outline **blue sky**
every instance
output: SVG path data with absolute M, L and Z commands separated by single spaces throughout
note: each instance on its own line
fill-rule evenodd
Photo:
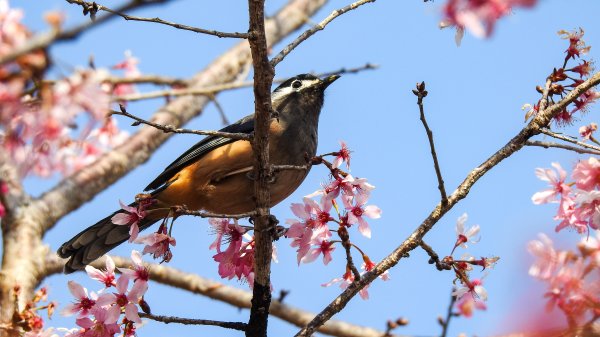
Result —
M 544 0 L 531 10 L 515 9 L 513 14 L 500 21 L 492 38 L 483 41 L 466 34 L 461 47 L 455 47 L 453 30 L 438 30 L 439 10 L 445 1 L 378 1 L 345 15 L 304 43 L 276 67 L 277 78 L 313 71 L 320 72 L 372 63 L 380 65 L 380 69 L 344 76 L 328 89 L 320 124 L 319 153 L 337 150 L 339 140 L 345 140 L 353 151 L 352 174 L 369 179 L 377 188 L 370 199 L 383 210 L 382 219 L 371 221 L 373 236 L 370 240 L 355 235 L 355 242 L 377 262 L 395 248 L 418 226 L 440 199 L 426 136 L 418 117 L 416 98 L 411 92 L 416 82 L 426 81 L 429 94 L 424 102 L 428 121 L 434 133 L 440 164 L 448 192 L 452 192 L 468 173 L 508 141 L 524 126 L 521 106 L 539 99 L 534 86 L 542 84 L 552 68 L 561 66 L 567 44 L 556 35 L 557 30 L 583 28 L 594 59 L 600 40 L 597 17 L 600 2 L 581 0 Z M 542 231 L 565 247 L 572 247 L 579 238 L 576 233 L 554 233 L 553 206 L 533 206 L 530 195 L 546 187 L 534 175 L 534 169 L 558 160 L 566 169 L 582 157 L 566 151 L 525 148 L 493 169 L 473 187 L 468 198 L 460 202 L 424 239 L 441 255 L 448 254 L 453 245 L 455 220 L 465 212 L 469 214 L 468 224 L 480 224 L 482 240 L 468 250 L 474 256 L 500 255 L 501 260 L 484 281 L 489 293 L 488 310 L 470 319 L 457 318 L 452 322 L 449 337 L 465 331 L 468 335 L 491 335 L 515 330 L 526 318 L 521 308 L 540 308 L 544 289 L 526 274 L 531 260 L 524 247 Z M 237 42 L 156 25 L 116 19 L 85 34 L 77 40 L 56 45 L 50 50 L 57 64 L 53 76 L 68 73 L 72 67 L 83 66 L 93 53 L 97 67 L 107 67 L 121 61 L 125 50 L 131 50 L 140 60 L 141 72 L 187 78 Z M 368 302 L 356 298 L 335 318 L 383 329 L 388 318 L 407 317 L 411 323 L 395 333 L 423 336 L 440 334 L 435 318 L 446 311 L 453 274 L 435 271 L 422 251 L 417 250 L 391 270 L 392 281 L 373 283 Z M 60 222 L 45 240 L 53 248 L 118 207 L 118 199 L 130 200 L 171 161 L 199 139 L 193 135 L 180 135 L 172 137 L 150 160 Z M 323 288 L 319 285 L 344 273 L 342 250 L 338 249 L 331 264 L 325 267 L 318 263 L 297 267 L 294 251 L 284 239 L 277 242 L 280 263 L 273 265 L 274 290 L 291 289 L 286 303 L 317 313 L 341 291 L 337 287 Z M 182 0 L 134 12 L 141 16 L 156 17 L 200 27 L 228 31 L 247 31 L 247 6 L 245 1 L 202 2 Z M 154 313 L 220 320 L 247 320 L 247 311 L 152 283 L 147 299 Z M 188 218 L 179 220 L 174 232 L 177 241 L 172 266 L 213 279 L 219 278 L 208 247 L 213 238 L 204 219 Z M 12 0 L 11 6 L 25 8 L 25 23 L 35 31 L 47 30 L 41 16 L 45 10 L 65 10 L 70 25 L 85 20 L 79 8 L 58 0 L 39 2 Z M 234 332 L 208 327 L 190 327 L 150 323 L 138 331 L 142 337 L 170 334 L 233 336 Z M 295 194 L 271 210 L 282 221 L 292 216 L 288 206 L 317 189 L 328 177 L 325 168 L 316 167 Z M 253 100 L 251 89 L 224 92 L 217 97 L 231 121 L 252 112 Z M 64 304 L 68 299 L 66 281 L 74 278 L 93 290 L 97 285 L 78 274 L 48 278 L 52 298 Z M 199 129 L 217 129 L 222 125 L 215 107 L 210 105 L 204 113 L 186 126 Z M 147 118 L 163 101 L 153 100 L 129 105 L 128 111 Z M 270 336 L 290 336 L 298 329 L 274 318 L 270 320 Z M 39 194 L 57 181 L 30 179 L 26 182 L 30 193 Z M 561 131 L 575 135 L 577 126 L 597 120 L 595 106 L 572 127 Z M 313 18 L 316 22 L 347 2 L 332 1 Z M 54 318 L 51 325 L 74 326 L 73 319 Z M 124 244 L 113 253 L 128 256 L 133 246 Z M 273 13 L 285 1 L 269 1 L 268 12 Z M 114 7 L 120 2 L 110 1 L 101 4 Z M 245 284 L 227 283 L 245 289 Z M 130 122 L 120 118 L 120 126 Z

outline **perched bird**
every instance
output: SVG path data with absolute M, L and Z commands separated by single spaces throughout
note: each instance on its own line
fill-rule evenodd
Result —
M 209 135 L 190 148 L 172 163 L 145 188 L 155 202 L 146 209 L 146 215 L 138 224 L 140 230 L 146 229 L 154 223 L 168 216 L 170 207 L 184 205 L 191 210 L 204 210 L 208 212 L 223 214 L 238 214 L 252 211 L 255 207 L 253 186 L 254 182 L 249 175 L 253 169 L 253 152 L 250 142 Z M 340 76 L 334 75 L 321 79 L 309 74 L 301 74 L 286 80 L 272 92 L 272 105 L 275 112 L 270 121 L 269 136 L 270 163 L 276 165 L 306 165 L 306 155 L 313 157 L 316 153 L 319 115 L 324 102 L 324 90 Z M 119 210 L 94 224 L 63 244 L 58 250 L 58 255 L 69 259 L 64 269 L 67 274 L 80 269 L 130 238 L 129 226 L 113 224 L 111 217 L 128 211 Z M 270 185 L 271 206 L 275 205 L 294 192 L 308 174 L 308 170 L 286 170 L 277 173 Z M 251 134 L 254 129 L 254 113 L 219 131 Z M 137 203 L 131 203 L 130 207 L 137 207 Z

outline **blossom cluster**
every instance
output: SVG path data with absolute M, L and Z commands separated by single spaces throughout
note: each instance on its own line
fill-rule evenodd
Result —
M 583 39 L 584 31 L 581 27 L 578 31 L 569 31 L 561 30 L 558 33 L 562 38 L 569 41 L 569 45 L 565 51 L 566 55 L 562 66 L 554 69 L 548 77 L 550 85 L 546 99 L 545 106 L 549 106 L 554 103 L 554 97 L 562 97 L 573 89 L 581 84 L 587 79 L 594 68 L 592 61 L 582 59 L 577 65 L 569 66 L 569 62 L 581 57 L 589 52 L 590 46 L 587 46 Z M 554 118 L 554 122 L 559 126 L 571 125 L 576 119 L 576 113 L 581 114 L 587 112 L 590 106 L 600 98 L 600 93 L 592 88 L 583 93 L 570 104 L 564 107 Z M 527 120 L 539 112 L 539 109 L 542 104 L 543 96 L 535 105 L 525 104 L 522 109 L 526 111 L 525 119 Z M 596 126 L 590 125 L 588 129 L 584 129 L 580 131 L 583 137 L 594 131 Z M 543 93 L 545 88 L 538 86 L 537 88 L 538 92 Z
M 0 145 L 9 155 L 22 177 L 31 174 L 45 178 L 58 173 L 66 176 L 93 162 L 103 153 L 122 143 L 127 137 L 127 133 L 119 129 L 115 119 L 109 116 L 111 99 L 111 95 L 132 90 L 131 85 L 114 85 L 108 82 L 109 72 L 104 69 L 77 69 L 70 76 L 49 82 L 44 77 L 50 63 L 44 50 L 37 50 L 19 57 L 14 61 L 0 65 Z M 28 43 L 32 34 L 21 22 L 23 15 L 21 10 L 10 8 L 7 0 L 0 0 L 0 57 L 7 56 Z M 127 54 L 125 61 L 115 67 L 125 70 L 125 77 L 138 75 L 137 61 Z M 47 20 L 55 28 L 61 24 L 60 14 L 46 15 Z
M 571 176 L 574 181 L 567 181 L 567 172 L 563 169 L 559 163 L 551 163 L 554 169 L 546 168 L 540 168 L 536 169 L 536 176 L 543 181 L 548 182 L 550 188 L 536 193 L 532 197 L 533 204 L 558 203 L 558 210 L 553 220 L 560 221 L 555 228 L 557 232 L 566 228 L 572 229 L 580 233 L 589 233 L 590 229 L 600 230 L 600 162 L 596 157 L 591 157 L 586 160 L 581 160 L 576 163 Z
M 441 28 L 452 26 L 456 28 L 456 34 L 455 38 L 457 45 L 460 45 L 465 29 L 467 29 L 478 38 L 488 37 L 492 34 L 496 23 L 499 19 L 510 14 L 513 8 L 518 7 L 531 7 L 535 5 L 538 0 L 448 0 L 444 6 L 442 11 L 444 19 L 439 23 Z
M 469 215 L 465 213 L 457 219 L 456 230 L 457 238 L 450 256 L 446 256 L 442 261 L 445 265 L 450 265 L 451 269 L 455 272 L 456 278 L 461 285 L 454 290 L 453 293 L 457 300 L 455 306 L 458 311 L 457 314 L 467 317 L 472 317 L 474 309 L 484 310 L 487 308 L 485 302 L 488 296 L 486 289 L 483 286 L 482 278 L 473 278 L 469 275 L 474 266 L 480 266 L 484 270 L 494 266 L 500 257 L 482 257 L 478 259 L 465 253 L 459 260 L 455 260 L 452 256 L 457 247 L 468 248 L 468 243 L 477 243 L 481 238 L 477 236 L 480 230 L 480 225 L 475 225 L 467 228 L 465 225 Z
M 118 268 L 121 274 L 117 279 L 115 272 L 115 264 L 110 257 L 106 256 L 106 267 L 102 270 L 89 266 L 85 267 L 89 277 L 100 282 L 104 287 L 98 292 L 88 293 L 87 289 L 74 281 L 69 281 L 68 286 L 71 293 L 75 297 L 75 301 L 65 307 L 62 311 L 62 315 L 77 315 L 76 324 L 80 327 L 70 331 L 64 337 L 111 337 L 117 334 L 124 336 L 135 336 L 137 326 L 142 322 L 138 313 L 138 305 L 143 311 L 148 311 L 148 306 L 144 299 L 144 295 L 148 288 L 149 273 L 142 263 L 141 254 L 134 250 L 131 256 L 133 264 L 131 268 Z M 134 284 L 129 287 L 131 280 Z
M 43 287 L 36 291 L 32 299 L 25 304 L 24 308 L 20 312 L 16 312 L 13 316 L 12 323 L 13 327 L 19 327 L 26 332 L 22 335 L 25 337 L 46 337 L 54 336 L 54 328 L 48 328 L 44 329 L 44 320 L 40 315 L 40 311 L 46 310 L 48 318 L 51 318 L 56 308 L 56 302 L 43 303 L 48 301 L 48 291 L 46 287 Z M 14 287 L 15 301 L 20 292 L 20 287 Z
M 234 278 L 248 282 L 249 287 L 253 287 L 254 281 L 254 250 L 255 246 L 254 237 L 247 233 L 249 229 L 238 224 L 236 220 L 232 220 L 225 218 L 210 218 L 209 222 L 217 236 L 208 248 L 217 252 L 213 257 L 214 261 L 218 263 L 218 273 L 222 278 L 230 280 Z M 273 259 L 276 260 L 276 250 L 273 248 Z M 223 251 L 222 246 L 227 243 L 227 246 Z
M 600 316 L 600 289 L 597 278 L 600 265 L 600 231 L 596 231 L 596 236 L 583 237 L 577 247 L 577 251 L 560 250 L 555 248 L 551 239 L 544 234 L 539 234 L 539 240 L 534 240 L 528 243 L 528 251 L 537 258 L 529 270 L 529 274 L 547 284 L 547 291 L 544 295 L 547 299 L 546 309 L 549 311 L 557 308 L 562 311 L 570 322 L 583 323 L 588 319 Z
M 329 166 L 331 174 L 331 180 L 320 189 L 310 195 L 303 198 L 303 203 L 292 203 L 291 210 L 297 219 L 289 219 L 285 222 L 290 226 L 287 230 L 285 236 L 291 240 L 290 246 L 297 249 L 297 264 L 313 262 L 322 255 L 322 262 L 326 265 L 333 259 L 332 254 L 335 250 L 337 245 L 355 248 L 361 255 L 363 262 L 362 267 L 363 271 L 370 271 L 375 265 L 365 253 L 354 243 L 350 241 L 350 229 L 354 227 L 365 237 L 370 238 L 372 234 L 370 226 L 367 219 L 377 219 L 381 217 L 381 209 L 374 205 L 367 205 L 371 192 L 375 187 L 364 178 L 356 178 L 339 168 L 344 162 L 349 170 L 350 164 L 351 152 L 345 143 L 341 141 L 341 147 L 339 151 L 331 153 L 335 158 Z M 347 265 L 343 277 L 334 279 L 323 286 L 339 283 L 341 287 L 345 288 L 355 280 L 356 272 L 351 271 L 353 266 Z M 364 299 L 368 298 L 367 288 L 363 288 L 359 295 Z M 389 277 L 386 273 L 380 277 L 386 281 Z M 338 239 L 332 238 L 332 232 L 337 233 Z M 318 196 L 318 201 L 314 200 Z

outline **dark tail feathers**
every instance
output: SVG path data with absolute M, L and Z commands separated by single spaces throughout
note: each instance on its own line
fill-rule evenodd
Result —
M 116 214 L 123 211 L 117 211 L 99 221 L 95 224 L 84 230 L 62 245 L 57 252 L 60 257 L 65 258 L 70 258 L 64 268 L 64 272 L 68 274 L 83 269 L 87 265 L 130 238 L 129 232 L 130 226 L 124 225 L 116 225 L 112 223 L 111 218 Z M 140 231 L 147 228 L 158 220 L 150 220 L 142 219 L 138 224 Z M 128 206 L 134 206 L 137 204 L 133 203 Z

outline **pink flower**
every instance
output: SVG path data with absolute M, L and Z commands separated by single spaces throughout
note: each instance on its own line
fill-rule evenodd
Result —
M 241 245 L 243 236 L 246 232 L 244 228 L 240 226 L 236 223 L 230 223 L 229 219 L 210 218 L 209 223 L 217 234 L 215 240 L 209 247 L 210 250 L 214 249 L 218 252 L 221 252 L 221 247 L 223 239 L 231 245 L 236 245 L 238 250 Z
M 126 268 L 118 268 L 122 274 L 130 279 L 134 280 L 134 282 L 142 282 L 147 283 L 149 279 L 149 273 L 148 269 L 144 266 L 142 260 L 140 251 L 133 250 L 131 254 L 131 259 L 133 263 L 132 269 Z
M 535 173 L 540 180 L 549 182 L 551 188 L 540 192 L 535 193 L 532 197 L 533 204 L 541 204 L 551 202 L 555 202 L 557 198 L 567 195 L 572 190 L 565 182 L 567 174 L 565 170 L 561 167 L 559 163 L 553 163 L 551 164 L 556 170 L 556 172 L 550 169 L 537 168 Z
M 348 224 L 352 225 L 358 223 L 358 229 L 361 234 L 368 238 L 371 238 L 371 231 L 369 226 L 364 217 L 367 217 L 373 219 L 377 219 L 381 217 L 381 210 L 379 207 L 372 205 L 364 206 L 368 199 L 368 195 L 364 194 L 359 194 L 353 197 L 351 196 L 343 196 L 342 200 L 347 211 L 348 220 Z
M 79 317 L 84 317 L 89 315 L 91 310 L 98 306 L 103 306 L 111 303 L 111 297 L 107 294 L 103 294 L 98 298 L 94 293 L 92 296 L 88 296 L 87 290 L 75 281 L 68 281 L 68 287 L 71 293 L 77 301 L 68 305 L 60 312 L 64 315 L 69 315 L 78 314 Z
M 140 72 L 137 66 L 139 62 L 138 58 L 133 57 L 131 51 L 127 50 L 125 53 L 125 60 L 113 66 L 113 69 L 119 69 L 124 70 L 124 78 L 135 78 L 140 76 Z M 113 90 L 113 96 L 120 96 L 129 94 L 133 94 L 137 92 L 137 90 L 134 84 L 125 83 L 121 83 L 116 85 Z
M 323 287 L 328 287 L 334 284 L 335 284 L 339 283 L 341 289 L 346 289 L 349 285 L 353 283 L 355 278 L 352 272 L 348 269 L 347 269 L 343 276 L 340 278 L 335 278 L 328 282 L 321 285 Z M 369 298 L 368 289 L 369 286 L 367 285 L 359 291 L 359 295 L 363 300 L 367 300 Z
M 143 203 L 134 207 L 126 205 L 119 201 L 121 208 L 126 212 L 121 212 L 114 215 L 111 219 L 112 223 L 116 225 L 127 225 L 131 227 L 129 233 L 130 235 L 129 242 L 133 242 L 137 237 L 139 233 L 139 229 L 138 224 L 146 215 L 145 209 L 142 207 Z
M 226 251 L 223 251 L 213 256 L 214 260 L 219 263 L 218 271 L 220 276 L 223 278 L 231 279 L 235 277 L 239 279 L 246 278 L 251 285 L 253 281 L 254 242 L 253 241 L 248 243 L 243 243 L 240 248 L 236 250 L 234 246 L 230 245 Z
M 583 54 L 585 54 L 590 51 L 590 47 L 586 45 L 582 38 L 584 34 L 584 30 L 580 28 L 579 31 L 569 31 L 561 30 L 557 33 L 561 36 L 561 38 L 569 40 L 569 46 L 565 53 L 567 54 L 565 58 L 565 62 L 572 58 L 579 57 Z
M 363 256 L 363 263 L 360 268 L 368 272 L 372 270 L 376 265 L 375 263 L 370 260 L 368 256 L 364 255 Z M 390 270 L 386 270 L 386 271 L 379 275 L 378 277 L 384 281 L 386 281 L 390 280 L 389 271 Z
M 473 297 L 485 301 L 487 300 L 487 292 L 483 286 L 481 280 L 477 279 L 472 280 L 468 282 L 454 291 L 452 295 L 456 296 L 458 300 L 459 299 L 468 293 Z
M 468 318 L 472 317 L 474 310 L 486 310 L 487 308 L 485 302 L 476 300 L 473 296 L 462 296 L 455 304 L 456 309 L 457 309 L 459 314 L 463 316 Z
M 83 328 L 83 330 L 66 336 L 89 337 L 112 337 L 121 331 L 120 326 L 116 323 L 120 315 L 120 308 L 116 306 L 112 306 L 107 309 L 101 308 L 96 308 L 92 311 L 95 317 L 95 321 L 87 317 L 79 318 L 76 320 L 76 324 Z
M 597 130 L 598 126 L 596 123 L 590 123 L 589 125 L 585 125 L 580 127 L 579 129 L 579 133 L 581 137 L 585 140 L 590 140 L 590 139 L 593 135 L 593 133 Z
M 112 294 L 116 306 L 124 310 L 126 318 L 131 321 L 140 324 L 141 320 L 138 314 L 137 304 L 143 296 L 147 290 L 147 283 L 139 282 L 135 282 L 131 289 L 127 292 L 129 281 L 129 277 L 121 276 L 117 281 L 116 288 L 118 293 Z
M 577 188 L 587 191 L 590 191 L 600 186 L 600 162 L 596 157 L 591 157 L 587 160 L 582 160 L 577 163 L 573 171 L 572 176 L 575 181 Z
M 565 252 L 558 252 L 554 249 L 552 240 L 542 232 L 538 236 L 540 240 L 534 240 L 529 242 L 527 246 L 528 251 L 538 259 L 530 266 L 529 275 L 544 280 L 548 280 L 564 263 L 567 256 Z
M 479 38 L 485 37 L 489 37 L 493 32 L 496 21 L 502 17 L 509 14 L 512 8 L 517 6 L 530 7 L 536 3 L 536 0 L 480 0 L 476 1 L 470 0 L 448 0 L 443 9 L 443 15 L 444 17 L 439 27 L 457 26 L 457 45 L 462 37 L 463 31 L 466 28 Z
M 465 224 L 468 218 L 467 212 L 465 213 L 458 218 L 456 226 L 457 240 L 454 247 L 455 248 L 459 246 L 463 248 L 467 248 L 467 242 L 475 243 L 479 242 L 480 238 L 472 238 L 479 233 L 480 227 L 479 225 L 475 225 L 465 230 Z
M 114 262 L 111 257 L 107 255 L 105 263 L 106 263 L 106 270 L 100 270 L 90 265 L 86 266 L 85 269 L 89 277 L 93 279 L 97 280 L 104 284 L 106 288 L 116 285 L 115 280 L 115 266 Z
M 350 161 L 351 157 L 350 154 L 351 152 L 344 141 L 340 141 L 341 149 L 337 152 L 335 154 L 336 156 L 332 164 L 333 169 L 334 168 L 339 168 L 342 163 L 346 162 L 347 169 L 348 168 L 350 168 Z
M 322 227 L 312 232 L 312 237 L 310 243 L 314 248 L 310 249 L 306 254 L 299 258 L 299 262 L 308 263 L 312 262 L 317 259 L 319 255 L 323 254 L 323 262 L 326 266 L 332 259 L 331 254 L 336 247 L 333 246 L 334 242 L 329 241 L 331 234 L 327 227 Z
M 135 242 L 137 243 L 146 244 L 141 254 L 152 254 L 155 259 L 162 256 L 162 262 L 169 262 L 172 257 L 172 253 L 170 249 L 170 245 L 175 246 L 177 241 L 172 237 L 167 234 L 167 230 L 165 225 L 161 225 L 158 230 L 158 231 L 149 235 L 138 238 Z

